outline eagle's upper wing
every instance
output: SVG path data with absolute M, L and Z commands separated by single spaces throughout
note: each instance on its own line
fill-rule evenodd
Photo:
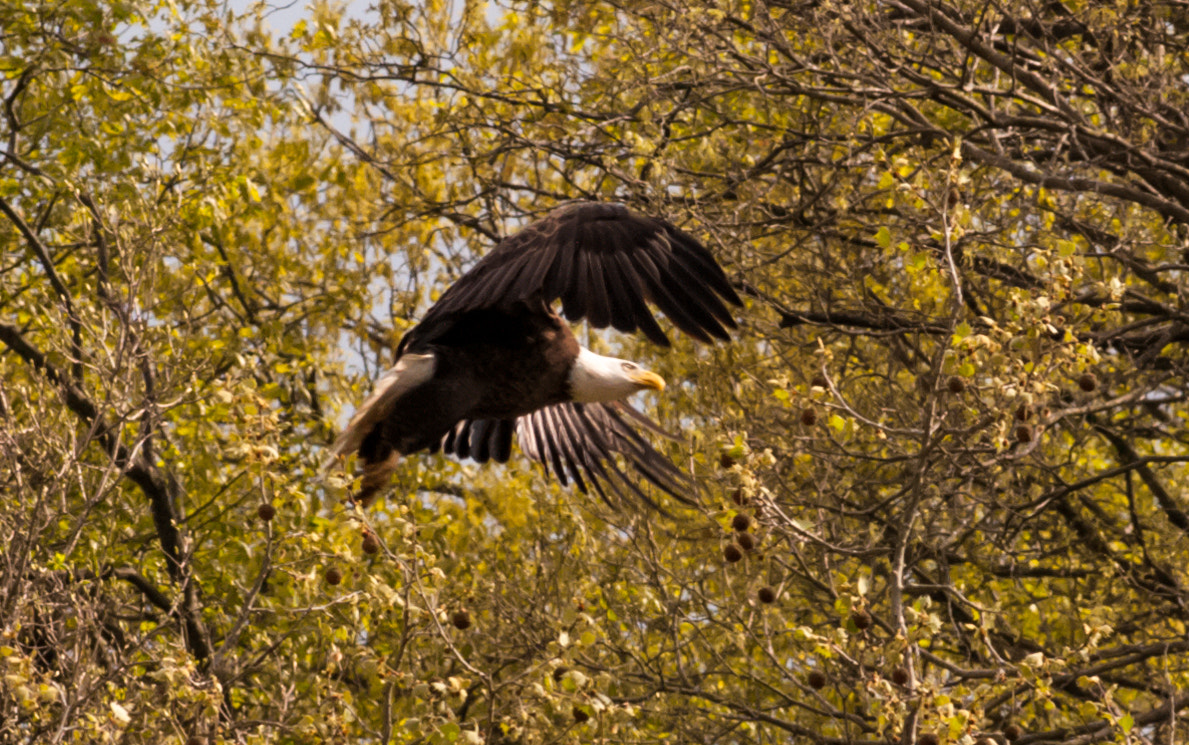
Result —
M 549 304 L 560 297 L 564 316 L 572 322 L 584 318 L 597 329 L 610 325 L 623 332 L 641 331 L 653 342 L 668 347 L 669 341 L 645 303 L 650 301 L 681 330 L 702 342 L 729 338 L 727 329 L 737 327 L 724 302 L 743 304 L 709 251 L 690 235 L 663 220 L 634 214 L 622 205 L 592 202 L 566 206 L 504 240 L 445 292 L 412 334 L 428 341 L 462 313 L 538 298 Z

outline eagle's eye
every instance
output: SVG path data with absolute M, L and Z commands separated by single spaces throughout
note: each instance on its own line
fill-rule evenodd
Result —
M 631 362 L 622 362 L 621 365 L 622 369 L 626 371 L 631 371 L 637 369 L 637 365 Z

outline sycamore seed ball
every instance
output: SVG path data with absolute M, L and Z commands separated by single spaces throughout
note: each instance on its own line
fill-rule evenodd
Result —
M 272 520 L 275 517 L 276 511 L 272 504 L 265 503 L 260 505 L 257 510 L 257 514 L 260 520 L 267 522 Z
M 744 532 L 748 530 L 751 524 L 751 517 L 743 512 L 736 514 L 732 520 L 732 526 L 735 531 L 740 532 Z
M 776 599 L 776 593 L 775 589 L 769 586 L 764 586 L 759 589 L 757 593 L 757 597 L 761 603 L 768 604 L 774 603 Z
M 325 580 L 329 585 L 334 586 L 338 585 L 342 580 L 342 574 L 340 570 L 335 567 L 331 567 L 325 571 Z
M 869 613 L 863 610 L 855 610 L 851 616 L 851 620 L 855 627 L 861 631 L 871 627 L 872 619 Z
M 380 551 L 380 544 L 375 535 L 370 532 L 364 535 L 361 548 L 365 554 L 374 555 Z
M 800 415 L 800 421 L 804 426 L 809 427 L 813 426 L 817 421 L 817 415 L 815 410 L 811 408 L 805 408 Z
M 807 675 L 806 680 L 807 685 L 816 690 L 824 688 L 827 683 L 827 679 L 824 673 L 818 670 L 813 670 Z
M 465 630 L 471 626 L 471 619 L 469 614 L 466 610 L 460 609 L 453 612 L 450 619 L 452 624 L 459 630 Z
M 724 559 L 729 563 L 735 563 L 739 561 L 744 557 L 739 547 L 733 544 L 728 544 L 723 551 Z
M 736 536 L 736 540 L 739 546 L 745 551 L 753 551 L 756 545 L 755 538 L 749 533 L 740 533 Z

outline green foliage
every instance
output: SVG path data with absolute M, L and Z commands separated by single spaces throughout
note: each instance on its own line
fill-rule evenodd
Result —
M 1170 742 L 1188 739 L 1186 384 L 1185 256 L 1189 246 L 1188 24 L 1175 5 L 896 3 L 469 4 L 378 2 L 364 20 L 318 2 L 286 34 L 272 34 L 264 4 L 237 16 L 214 2 L 7 4 L 0 9 L 0 491 L 0 742 L 591 742 L 980 742 Z M 663 516 L 628 505 L 606 506 L 556 486 L 523 460 L 484 469 L 424 455 L 405 459 L 390 496 L 365 515 L 342 506 L 345 479 L 318 473 L 322 450 L 422 309 L 501 235 L 567 198 L 616 199 L 678 221 L 719 255 L 748 299 L 737 341 L 707 349 L 681 338 L 666 352 L 629 337 L 592 337 L 678 382 L 647 407 L 685 442 L 663 446 L 699 480 L 701 507 Z

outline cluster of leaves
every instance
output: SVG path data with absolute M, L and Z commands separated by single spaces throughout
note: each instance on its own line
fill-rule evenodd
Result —
M 365 21 L 318 3 L 283 37 L 268 33 L 266 5 L 237 18 L 210 2 L 66 2 L 53 7 L 17 2 L 0 7 L 0 243 L 0 544 L 0 742 L 153 741 L 625 742 L 1002 743 L 1172 742 L 1189 739 L 1189 618 L 1185 274 L 1189 267 L 1189 17 L 1180 3 L 885 2 L 416 3 L 379 0 Z M 662 515 L 579 500 L 521 461 L 489 470 L 424 456 L 406 460 L 392 495 L 366 516 L 340 506 L 344 484 L 318 476 L 320 450 L 418 311 L 502 234 L 567 198 L 616 199 L 676 221 L 711 246 L 749 301 L 736 342 L 708 349 L 681 339 L 664 355 L 630 338 L 594 338 L 676 380 L 652 413 L 689 439 L 671 451 L 699 481 L 702 507 Z

